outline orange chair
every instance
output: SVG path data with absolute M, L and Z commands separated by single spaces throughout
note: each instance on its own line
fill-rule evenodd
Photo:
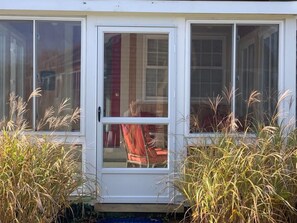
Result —
M 152 139 L 149 134 L 145 132 L 142 125 L 138 124 L 121 124 L 121 129 L 127 154 L 127 167 L 133 167 L 137 166 L 142 167 L 166 167 L 167 165 L 168 154 L 168 150 L 163 148 L 158 148 L 152 145 Z

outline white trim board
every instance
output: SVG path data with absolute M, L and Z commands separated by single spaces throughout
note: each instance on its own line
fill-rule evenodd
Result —
M 46 1 L 34 0 L 29 0 L 25 1 L 21 0 L 1 0 L 1 11 L 19 10 L 22 11 L 31 11 L 80 12 L 118 12 L 141 13 L 168 13 L 199 14 L 246 14 L 277 14 L 292 15 L 297 14 L 297 1 L 275 2 L 257 2 L 251 1 L 247 2 L 235 1 L 187 1 L 163 1 L 123 0 L 119 1 L 115 0 L 106 1 L 102 0 L 69 0 L 62 2 L 59 0 L 50 0 Z

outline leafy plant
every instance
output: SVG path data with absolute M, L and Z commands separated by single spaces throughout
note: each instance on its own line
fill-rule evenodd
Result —
M 184 197 L 189 206 L 189 210 L 192 222 L 211 223 L 265 223 L 296 222 L 297 214 L 296 206 L 297 196 L 297 135 L 295 130 L 289 131 L 288 126 L 280 125 L 277 124 L 277 112 L 271 117 L 269 125 L 249 121 L 249 125 L 245 124 L 245 129 L 240 131 L 235 127 L 242 124 L 237 120 L 230 118 L 225 124 L 223 130 L 220 125 L 220 133 L 213 134 L 212 136 L 204 138 L 200 144 L 188 146 L 188 153 L 182 162 L 180 170 L 174 182 L 175 186 Z M 257 97 L 258 93 L 254 92 L 251 96 L 254 103 L 258 103 Z M 246 117 L 245 122 L 247 123 L 250 117 Z M 232 113 L 229 117 L 233 117 Z
M 9 102 L 10 104 L 10 112 L 9 117 L 1 122 L 2 132 L 0 138 L 0 222 L 5 223 L 18 222 L 22 223 L 27 222 L 54 222 L 59 214 L 65 207 L 69 207 L 70 203 L 69 196 L 82 184 L 83 180 L 80 172 L 77 167 L 76 146 L 66 147 L 63 142 L 57 142 L 52 135 L 42 135 L 30 134 L 27 120 L 24 118 L 27 110 L 27 102 L 11 93 Z M 46 125 L 53 131 L 56 129 L 68 127 L 70 123 L 78 121 L 79 115 L 79 109 L 75 110 L 69 115 L 67 99 L 55 112 L 53 108 L 50 108 L 46 111 L 45 116 L 38 125 L 41 127 Z M 37 91 L 32 94 L 28 100 L 35 96 L 39 96 L 41 92 Z M 62 115 L 67 110 L 68 115 Z

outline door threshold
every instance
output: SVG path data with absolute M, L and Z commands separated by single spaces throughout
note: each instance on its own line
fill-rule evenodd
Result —
M 126 204 L 128 203 L 121 204 L 117 204 L 97 203 L 93 205 L 96 212 L 126 212 L 141 213 L 139 212 L 148 213 L 184 213 L 184 206 L 179 205 L 175 204 Z

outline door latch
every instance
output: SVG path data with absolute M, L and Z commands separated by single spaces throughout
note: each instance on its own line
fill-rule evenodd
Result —
M 100 122 L 101 116 L 101 106 L 99 106 L 97 110 L 98 120 L 98 122 Z

